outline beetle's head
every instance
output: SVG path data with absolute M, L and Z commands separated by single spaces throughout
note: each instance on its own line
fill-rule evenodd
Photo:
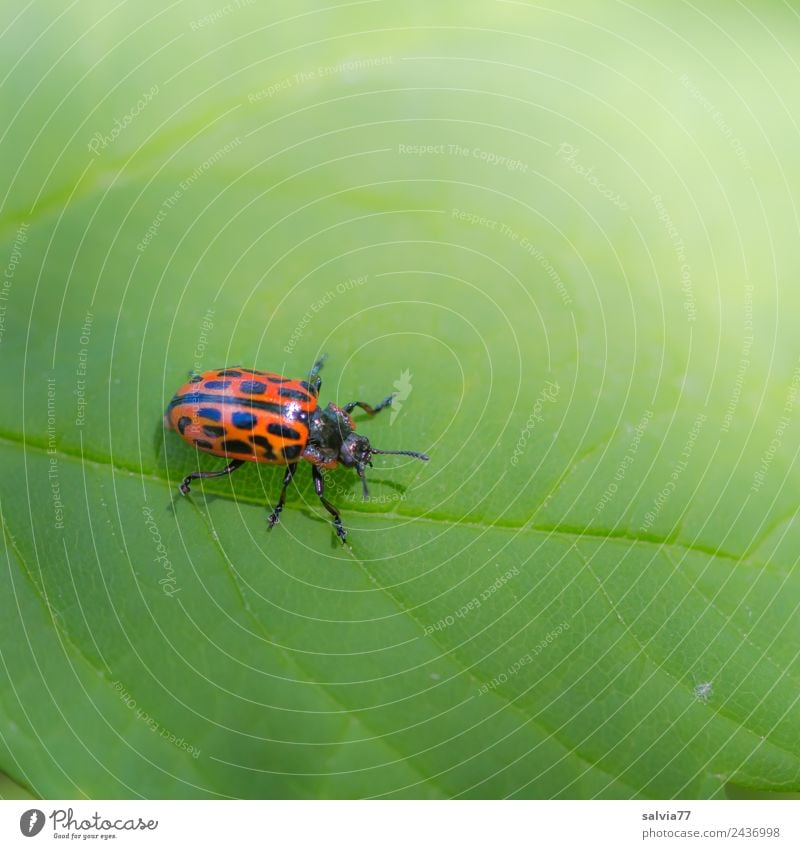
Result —
M 371 446 L 368 438 L 353 431 L 344 439 L 339 452 L 339 460 L 344 466 L 356 468 L 358 474 L 362 482 L 364 499 L 368 498 L 369 494 L 365 471 L 367 466 L 372 466 L 371 457 L 376 454 L 411 456 L 424 461 L 430 459 L 427 455 L 418 452 L 403 450 L 384 450 L 376 449 Z

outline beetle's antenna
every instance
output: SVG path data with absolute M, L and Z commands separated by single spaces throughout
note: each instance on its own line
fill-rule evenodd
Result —
M 428 461 L 430 456 L 419 452 L 404 450 L 383 450 L 371 448 L 369 452 L 373 454 L 396 455 L 405 455 L 414 457 L 424 461 Z

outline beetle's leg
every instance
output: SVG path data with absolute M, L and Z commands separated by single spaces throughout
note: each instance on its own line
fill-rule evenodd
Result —
M 342 522 L 340 513 L 324 496 L 324 478 L 319 468 L 315 464 L 312 468 L 312 472 L 315 490 L 319 498 L 323 505 L 334 518 L 333 521 L 337 535 L 341 540 L 343 544 L 346 542 L 346 532 Z
M 318 397 L 321 388 L 322 382 L 319 374 L 327 358 L 327 354 L 323 354 L 315 363 L 309 373 L 308 380 L 309 386 L 312 392 Z
M 268 529 L 270 530 L 279 522 L 280 516 L 284 506 L 287 491 L 288 487 L 291 482 L 297 467 L 298 463 L 288 465 L 283 481 L 283 485 L 279 499 L 268 519 Z
M 215 472 L 205 471 L 199 471 L 193 472 L 185 477 L 179 487 L 180 491 L 184 496 L 190 493 L 190 482 L 195 479 L 202 479 L 219 477 L 230 474 L 242 465 L 245 461 L 237 459 L 232 461 L 224 469 Z
M 349 414 L 355 407 L 359 407 L 372 416 L 391 405 L 396 393 L 393 393 L 386 398 L 374 407 L 362 401 L 353 401 L 346 404 L 342 409 Z

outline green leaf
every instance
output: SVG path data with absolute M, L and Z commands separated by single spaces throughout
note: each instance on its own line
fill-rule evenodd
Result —
M 6 775 L 0 773 L 0 799 L 7 800 L 18 800 L 31 799 L 35 798 L 24 788 L 16 784 Z
M 1 347 L 6 382 L 0 422 L 4 556 L 0 594 L 0 771 L 43 798 L 500 797 L 535 798 L 789 797 L 800 792 L 798 620 L 800 374 L 794 317 L 798 311 L 797 126 L 786 104 L 797 89 L 796 26 L 781 3 L 702 12 L 662 2 L 643 13 L 625 6 L 576 2 L 567 14 L 518 3 L 315 7 L 306 3 L 101 7 L 83 0 L 65 10 L 49 2 L 21 12 L 2 39 L 10 73 L 0 92 L 6 126 L 0 139 Z M 351 546 L 341 547 L 303 467 L 278 527 L 267 534 L 265 516 L 278 495 L 283 469 L 253 465 L 180 496 L 176 487 L 187 471 L 222 467 L 162 429 L 163 408 L 190 371 L 239 364 L 300 377 L 327 351 L 322 400 L 375 402 L 397 390 L 396 409 L 357 423 L 379 448 L 426 451 L 431 461 L 376 456 L 367 503 L 354 473 L 339 468 L 328 475 L 328 495 L 342 510 Z

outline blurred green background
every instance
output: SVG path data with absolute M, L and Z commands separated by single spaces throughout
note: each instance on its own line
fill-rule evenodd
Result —
M 800 791 L 798 599 L 800 381 L 797 188 L 800 20 L 785 3 L 570 2 L 556 10 L 525 2 L 213 2 L 36 4 L 16 12 L 3 31 L 0 150 L 0 347 L 5 377 L 0 429 L 5 556 L 0 591 L 0 794 L 54 797 L 412 797 L 625 798 L 789 796 Z M 372 473 L 372 500 L 363 503 L 354 473 L 337 469 L 327 483 L 350 531 L 351 548 L 340 547 L 302 467 L 279 528 L 267 535 L 264 516 L 280 488 L 281 469 L 251 467 L 180 498 L 175 486 L 199 459 L 160 423 L 164 406 L 190 370 L 239 364 L 301 377 L 325 350 L 323 400 L 378 400 L 398 390 L 400 404 L 362 427 L 377 446 L 430 452 L 430 464 L 383 457 Z

